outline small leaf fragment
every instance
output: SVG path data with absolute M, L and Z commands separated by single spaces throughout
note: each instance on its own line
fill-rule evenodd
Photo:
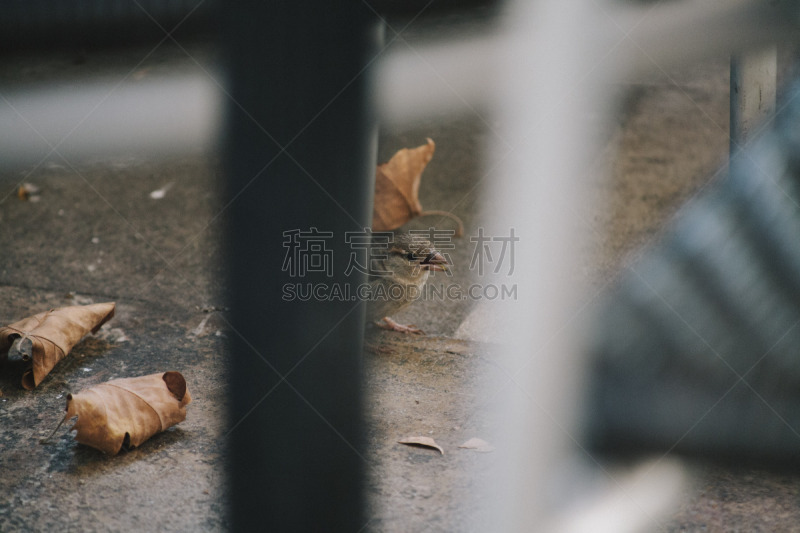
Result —
M 72 429 L 77 431 L 75 438 L 78 442 L 95 448 L 111 455 L 116 455 L 125 444 L 132 448 L 140 445 L 150 437 L 184 420 L 186 416 L 186 406 L 192 401 L 185 380 L 179 372 L 172 371 L 138 377 L 112 380 L 68 396 L 65 419 L 79 417 Z
M 39 195 L 40 191 L 39 187 L 33 184 L 27 182 L 22 184 L 18 187 L 17 194 L 19 200 L 36 202 L 40 199 Z
M 412 446 L 416 446 L 434 449 L 438 450 L 440 454 L 444 455 L 443 449 L 435 442 L 433 438 L 422 436 L 410 436 L 405 438 L 398 441 L 399 443 Z
M 459 448 L 470 449 L 479 452 L 491 452 L 495 450 L 494 446 L 483 440 L 479 438 L 471 438 L 462 444 L 458 446 Z
M 149 195 L 152 199 L 157 200 L 163 199 L 166 195 L 167 192 L 171 189 L 174 184 L 172 181 L 164 186 L 151 192 Z

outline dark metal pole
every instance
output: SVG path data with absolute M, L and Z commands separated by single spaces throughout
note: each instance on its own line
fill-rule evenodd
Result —
M 352 251 L 344 239 L 345 232 L 360 231 L 369 224 L 374 173 L 374 123 L 369 110 L 369 64 L 376 49 L 377 33 L 368 9 L 359 2 L 292 1 L 288 2 L 236 2 L 227 16 L 227 58 L 231 98 L 225 147 L 228 229 L 228 268 L 232 312 L 229 451 L 231 479 L 230 519 L 235 531 L 358 531 L 365 525 L 362 490 L 363 460 L 360 391 L 363 308 L 345 292 L 364 280 L 356 270 L 345 276 Z

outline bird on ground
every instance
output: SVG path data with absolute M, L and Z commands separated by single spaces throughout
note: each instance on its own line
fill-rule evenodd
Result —
M 430 241 L 405 233 L 399 233 L 390 242 L 373 245 L 373 268 L 370 275 L 370 289 L 367 307 L 367 318 L 379 327 L 404 333 L 423 334 L 423 331 L 414 325 L 399 324 L 389 316 L 395 314 L 407 307 L 422 295 L 422 291 L 431 271 L 446 271 L 448 263 L 444 256 L 434 248 Z

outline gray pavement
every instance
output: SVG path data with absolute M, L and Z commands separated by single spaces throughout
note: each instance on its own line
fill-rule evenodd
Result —
M 225 403 L 225 357 L 219 268 L 215 268 L 220 229 L 207 226 L 216 213 L 213 167 L 205 157 L 186 160 L 156 163 L 137 159 L 116 159 L 74 168 L 58 162 L 44 165 L 24 178 L 42 189 L 39 202 L 20 201 L 14 192 L 17 176 L 4 177 L 0 210 L 0 241 L 5 249 L 0 266 L 3 325 L 53 307 L 109 301 L 117 302 L 116 316 L 95 336 L 89 336 L 73 350 L 33 392 L 25 391 L 19 385 L 21 369 L 8 363 L 0 375 L 0 449 L 0 472 L 6 489 L 0 501 L 0 528 L 4 531 L 214 531 L 224 528 L 223 430 Z M 134 450 L 111 457 L 74 442 L 66 424 L 45 445 L 39 442 L 54 430 L 65 411 L 66 395 L 114 378 L 137 376 L 169 370 L 181 371 L 193 397 L 185 421 Z M 174 183 L 163 199 L 153 200 L 149 192 Z

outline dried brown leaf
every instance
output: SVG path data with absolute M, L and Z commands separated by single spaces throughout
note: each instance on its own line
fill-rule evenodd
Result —
M 421 213 L 423 209 L 418 197 L 422 173 L 425 168 L 432 158 L 435 150 L 435 143 L 428 137 L 427 144 L 411 149 L 403 149 L 397 152 L 388 162 L 378 166 L 376 173 L 375 194 L 372 229 L 376 231 L 387 231 L 396 229 Z
M 31 344 L 32 367 L 24 372 L 22 379 L 22 386 L 29 390 L 33 389 L 46 377 L 56 364 L 68 354 L 73 347 L 89 332 L 96 333 L 100 327 L 114 316 L 115 308 L 114 302 L 79 306 L 70 306 L 51 310 L 28 317 L 0 329 L 0 357 L 6 357 L 15 340 L 19 342 L 29 340 Z
M 470 449 L 479 452 L 491 452 L 495 450 L 494 446 L 483 440 L 478 438 L 472 438 L 457 447 L 459 448 Z
M 112 455 L 118 453 L 124 444 L 129 447 L 137 447 L 153 435 L 166 429 L 184 420 L 186 416 L 186 405 L 192 401 L 184 378 L 179 372 L 171 371 L 133 378 L 112 380 L 68 396 L 66 419 L 79 416 L 72 429 L 77 430 L 76 440 Z
M 372 229 L 376 231 L 392 231 L 418 216 L 442 216 L 454 220 L 457 224 L 456 236 L 463 236 L 463 223 L 457 216 L 449 212 L 436 210 L 424 211 L 418 197 L 422 173 L 432 158 L 435 150 L 435 142 L 428 137 L 426 144 L 412 149 L 400 149 L 387 163 L 377 166 Z
M 433 438 L 422 436 L 410 436 L 405 438 L 398 441 L 399 443 L 413 446 L 417 446 L 435 449 L 439 451 L 444 456 L 444 450 L 435 442 Z

